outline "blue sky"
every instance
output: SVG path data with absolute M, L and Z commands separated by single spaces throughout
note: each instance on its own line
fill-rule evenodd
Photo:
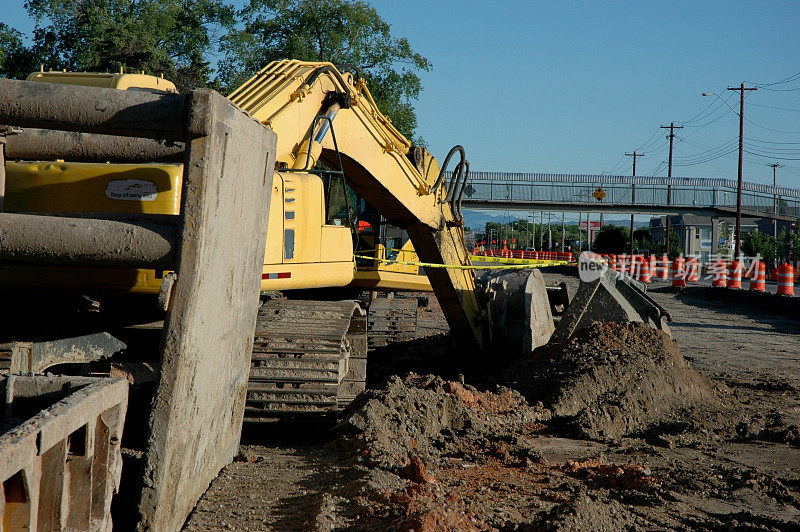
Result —
M 800 81 L 765 86 L 800 72 L 800 31 L 800 2 L 683 1 L 663 2 L 583 2 L 374 0 L 373 4 L 398 36 L 404 36 L 433 63 L 433 71 L 422 74 L 424 90 L 416 106 L 419 118 L 419 132 L 435 155 L 442 157 L 453 144 L 464 144 L 474 170 L 630 174 L 632 158 L 622 155 L 635 149 L 646 152 L 637 163 L 638 175 L 666 175 L 667 139 L 658 126 L 673 122 L 687 125 L 676 136 L 674 176 L 736 178 L 738 116 L 713 97 L 702 97 L 701 92 L 717 92 L 738 111 L 738 94 L 724 90 L 743 81 L 763 87 L 746 98 L 745 138 L 750 150 L 763 156 L 747 155 L 744 167 L 745 180 L 771 183 L 773 170 L 765 165 L 776 161 L 786 166 L 778 169 L 778 183 L 800 188 L 800 90 L 765 90 L 769 89 L 800 89 Z M 25 32 L 31 28 L 21 2 L 7 2 L 1 19 Z

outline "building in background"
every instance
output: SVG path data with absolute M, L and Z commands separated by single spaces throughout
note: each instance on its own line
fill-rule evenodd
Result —
M 670 228 L 677 233 L 684 255 L 698 255 L 704 262 L 713 254 L 732 255 L 734 248 L 734 231 L 736 221 L 735 217 L 713 217 L 688 214 L 670 215 Z M 742 217 L 742 235 L 756 229 L 761 232 L 771 235 L 773 230 L 771 219 Z M 651 235 L 651 241 L 655 243 L 664 244 L 666 216 L 651 218 L 649 228 Z M 779 221 L 777 231 L 790 228 L 788 222 Z

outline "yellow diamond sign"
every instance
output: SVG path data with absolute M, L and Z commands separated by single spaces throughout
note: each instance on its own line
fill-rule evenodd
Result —
M 606 194 L 601 188 L 599 188 L 592 193 L 594 194 L 592 194 L 597 201 L 602 201 Z

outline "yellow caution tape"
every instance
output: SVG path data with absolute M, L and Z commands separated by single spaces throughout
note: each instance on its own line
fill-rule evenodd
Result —
M 548 266 L 553 265 L 561 265 L 578 264 L 572 261 L 556 260 L 534 259 L 524 259 L 500 257 L 484 256 L 470 255 L 470 260 L 481 262 L 495 262 L 509 264 L 543 264 Z
M 397 264 L 430 268 L 458 269 L 465 270 L 507 269 L 534 269 L 547 266 L 566 265 L 571 264 L 567 261 L 545 260 L 505 259 L 502 260 L 514 260 L 522 263 L 505 263 L 501 265 L 450 265 L 420 262 L 404 261 L 376 258 L 372 256 L 368 256 L 355 254 L 354 258 Z M 490 262 L 484 259 L 500 259 L 495 257 L 470 256 L 471 259 L 484 262 Z M 501 262 L 497 260 L 491 260 L 491 262 Z

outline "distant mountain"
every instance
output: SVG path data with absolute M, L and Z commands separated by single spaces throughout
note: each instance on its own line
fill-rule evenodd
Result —
M 464 221 L 464 225 L 475 231 L 479 232 L 484 231 L 486 222 L 501 223 L 510 220 L 508 216 L 503 216 L 502 214 L 494 215 L 479 211 L 467 210 L 463 210 Z

